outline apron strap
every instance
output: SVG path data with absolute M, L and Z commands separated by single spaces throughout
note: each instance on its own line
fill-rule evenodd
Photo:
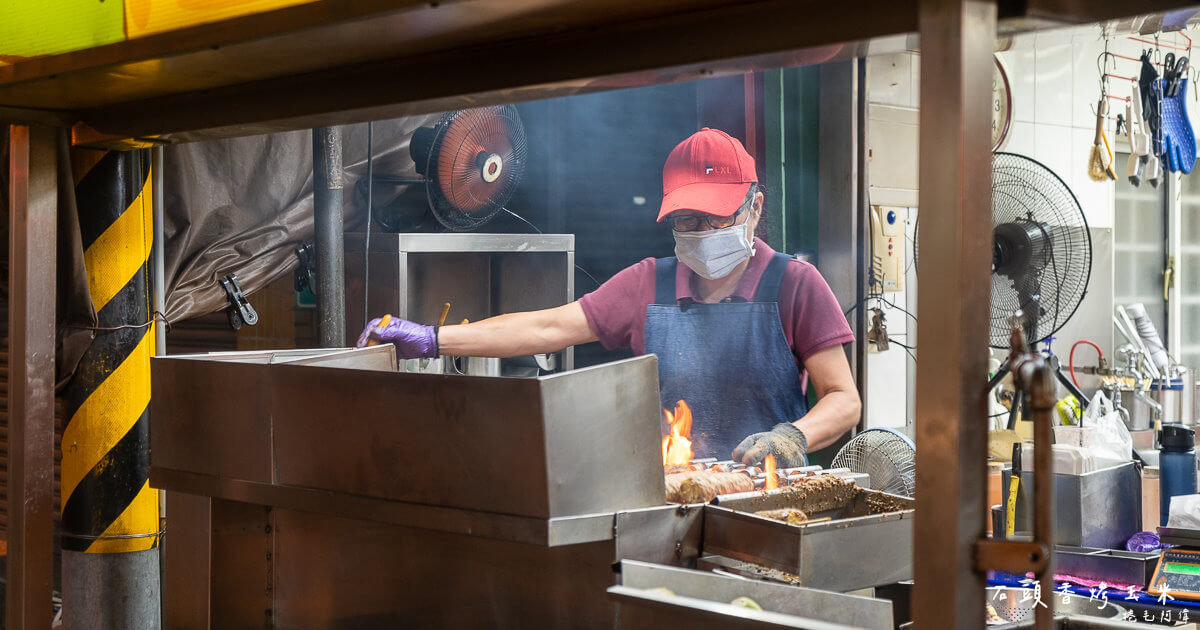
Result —
M 676 279 L 677 257 L 657 258 L 656 266 L 655 304 L 673 306 L 677 304 L 676 293 Z
M 794 257 L 782 253 L 776 252 L 769 263 L 760 280 L 754 300 L 756 302 L 777 302 L 780 284 L 788 263 Z

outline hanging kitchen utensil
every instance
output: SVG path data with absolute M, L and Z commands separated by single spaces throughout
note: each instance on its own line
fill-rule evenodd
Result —
M 1150 139 L 1146 122 L 1143 116 L 1141 94 L 1136 83 L 1131 88 L 1131 93 L 1129 104 L 1132 111 L 1130 122 L 1130 144 L 1131 148 L 1130 161 L 1134 167 L 1132 172 L 1127 173 L 1133 186 L 1138 186 L 1142 178 L 1147 177 L 1146 169 L 1150 156 Z
M 839 450 L 832 463 L 832 468 L 849 468 L 852 472 L 869 474 L 872 489 L 911 498 L 915 492 L 915 445 L 906 435 L 890 428 L 876 428 L 863 431 L 853 438 Z
M 1151 154 L 1148 158 L 1144 172 L 1144 176 L 1147 182 L 1151 184 L 1153 187 L 1157 187 L 1162 177 L 1162 162 L 1158 156 Z
M 1108 179 L 1108 167 L 1111 162 L 1111 156 L 1106 165 L 1103 134 L 1103 127 L 1106 110 L 1106 100 L 1102 94 L 1097 106 L 1095 134 L 1092 147 L 1091 147 L 1088 165 L 1088 175 L 1094 181 L 1104 181 Z
M 1141 181 L 1142 165 L 1141 158 L 1135 146 L 1137 133 L 1135 127 L 1135 121 L 1133 112 L 1132 99 L 1126 103 L 1126 121 L 1127 132 L 1130 148 L 1130 152 L 1127 160 L 1125 173 L 1128 180 L 1135 187 L 1139 186 Z
M 1103 141 L 1105 151 L 1104 170 L 1107 179 L 1115 181 L 1117 178 L 1114 161 L 1114 155 L 1106 135 L 1103 130 L 1103 124 L 1101 127 L 1101 137 Z
M 1189 58 L 1181 56 L 1177 61 L 1172 53 L 1166 56 L 1167 71 L 1163 77 L 1155 81 L 1153 87 L 1158 102 L 1163 160 L 1167 171 L 1189 173 L 1194 169 L 1196 158 L 1196 142 L 1193 129 L 1190 122 L 1185 101 L 1187 80 L 1185 76 Z
M 1163 152 L 1160 124 L 1159 107 L 1159 100 L 1155 83 L 1160 77 L 1151 60 L 1149 51 L 1144 51 L 1141 57 L 1141 68 L 1137 85 L 1141 97 L 1143 118 L 1146 124 L 1146 130 L 1150 138 L 1150 154 L 1154 156 L 1161 156 Z M 1156 186 L 1157 178 L 1151 176 L 1151 171 L 1158 171 L 1152 164 L 1155 160 L 1151 159 L 1147 169 L 1147 180 Z

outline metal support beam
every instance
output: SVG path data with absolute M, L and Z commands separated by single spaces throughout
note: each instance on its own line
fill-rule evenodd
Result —
M 918 333 L 923 342 L 916 377 L 917 499 L 922 505 L 915 518 L 913 614 L 916 628 L 983 628 L 985 574 L 975 569 L 974 548 L 985 531 L 986 463 L 986 371 L 990 281 L 991 223 L 989 127 L 990 68 L 996 29 L 996 4 L 982 0 L 921 0 L 919 19 L 921 51 L 920 137 L 921 253 Z
M 156 630 L 160 628 L 158 543 L 160 535 L 159 493 L 148 486 L 149 442 L 150 362 L 155 343 L 152 302 L 148 269 L 152 256 L 153 186 L 148 167 L 148 151 L 110 152 L 76 172 L 75 199 L 78 207 L 89 293 L 97 313 L 97 333 L 63 392 L 68 421 L 63 432 L 64 450 L 61 469 L 62 518 L 63 616 L 64 626 Z
M 817 203 L 819 210 L 817 258 L 821 272 L 844 311 L 854 305 L 861 295 L 860 277 L 865 267 L 864 252 L 859 240 L 860 226 L 859 172 L 860 116 L 858 110 L 862 101 L 859 63 L 851 60 L 824 64 L 819 67 L 819 120 L 818 145 L 821 158 L 817 165 Z M 865 366 L 860 363 L 857 342 L 848 356 L 861 392 L 865 392 Z M 862 339 L 864 332 L 857 317 L 849 322 L 856 338 Z
M 345 285 L 343 227 L 343 198 L 344 176 L 342 166 L 342 137 L 340 127 L 323 127 L 313 129 L 314 214 L 314 223 L 317 264 L 317 291 L 318 340 L 321 347 L 341 347 L 345 345 Z
M 9 129 L 9 191 L 10 271 L 9 320 L 8 533 L 6 627 L 14 630 L 50 628 L 52 613 L 51 601 L 53 584 L 54 391 L 57 181 L 55 131 L 51 128 L 13 125 Z
M 157 318 L 165 314 L 167 286 L 165 280 L 165 241 L 163 181 L 164 147 L 156 146 L 151 149 L 152 229 L 153 233 L 151 267 L 152 297 L 152 317 Z M 154 327 L 155 337 L 154 356 L 163 356 L 167 355 L 166 340 L 166 321 L 159 321 Z M 159 531 L 165 531 L 166 517 L 166 492 L 159 492 Z M 161 544 L 158 549 L 159 573 L 159 593 L 163 592 L 163 575 L 161 570 L 164 565 L 164 548 Z M 160 598 L 159 618 L 162 619 L 162 603 Z
M 151 149 L 151 159 L 153 231 L 151 270 L 152 277 L 153 307 L 153 317 L 166 313 L 165 252 L 164 203 L 162 183 L 163 179 L 163 146 L 157 146 Z M 166 355 L 166 324 L 161 322 L 155 328 L 155 355 Z

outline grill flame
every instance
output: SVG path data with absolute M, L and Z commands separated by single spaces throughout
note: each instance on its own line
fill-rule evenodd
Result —
M 692 414 L 689 407 L 685 401 L 679 400 L 676 404 L 674 412 L 663 409 L 670 432 L 663 438 L 662 447 L 664 465 L 679 465 L 689 463 L 693 457 L 693 452 L 691 447 L 690 434 L 692 422 Z
M 765 474 L 766 475 L 764 489 L 769 490 L 778 488 L 778 478 L 776 472 L 777 466 L 775 457 L 773 454 L 769 454 L 764 458 Z

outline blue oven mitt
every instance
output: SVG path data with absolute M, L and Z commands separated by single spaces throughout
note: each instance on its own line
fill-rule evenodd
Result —
M 1162 156 L 1166 169 L 1173 172 L 1191 173 L 1195 165 L 1197 154 L 1195 135 L 1188 116 L 1185 100 L 1187 79 L 1182 77 L 1173 95 L 1168 95 L 1167 85 L 1161 85 L 1163 79 L 1155 80 L 1155 94 L 1164 94 L 1159 104 L 1160 110 L 1162 141 Z

